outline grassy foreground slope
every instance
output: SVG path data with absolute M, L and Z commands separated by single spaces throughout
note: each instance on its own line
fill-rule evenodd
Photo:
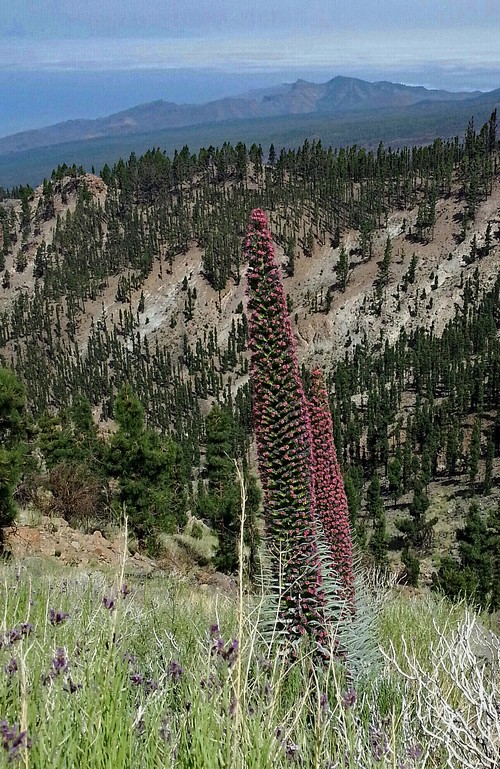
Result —
M 25 562 L 1 565 L 3 611 L 0 650 L 0 767 L 25 766 L 33 769 L 157 767 L 260 769 L 291 766 L 327 768 L 418 767 L 494 768 L 498 759 L 499 643 L 463 606 L 453 606 L 433 597 L 413 597 L 379 586 L 371 590 L 378 652 L 368 670 L 348 677 L 341 662 L 321 667 L 304 648 L 289 660 L 269 648 L 259 634 L 262 603 L 256 595 L 235 599 L 210 593 L 171 576 L 126 583 L 122 571 L 116 575 L 73 570 L 50 571 L 46 565 Z

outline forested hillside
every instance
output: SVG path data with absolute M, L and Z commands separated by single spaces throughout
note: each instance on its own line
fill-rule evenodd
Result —
M 206 417 L 217 403 L 228 419 L 224 447 L 251 464 L 251 386 L 248 375 L 245 269 L 241 246 L 250 209 L 265 209 L 283 269 L 290 315 L 305 373 L 314 363 L 323 370 L 329 389 L 339 458 L 342 464 L 352 523 L 359 543 L 379 565 L 402 558 L 408 581 L 417 585 L 421 559 L 425 560 L 427 578 L 440 567 L 436 554 L 457 553 L 454 533 L 458 525 L 458 557 L 469 582 L 460 584 L 458 560 L 448 560 L 435 580 L 488 595 L 498 567 L 498 494 L 500 443 L 500 345 L 499 340 L 500 162 L 495 113 L 479 131 L 471 122 L 465 137 L 401 150 L 328 149 L 308 140 L 296 151 L 228 144 L 192 154 L 187 147 L 170 158 L 158 149 L 102 169 L 100 177 L 61 166 L 42 187 L 13 189 L 0 206 L 2 284 L 0 334 L 3 363 L 13 367 L 25 387 L 29 414 L 38 426 L 33 432 L 49 470 L 69 458 L 84 472 L 92 472 L 91 451 L 49 453 L 50 436 L 65 434 L 68 445 L 85 432 L 75 416 L 75 404 L 87 398 L 101 433 L 119 428 L 107 444 L 104 476 L 124 484 L 128 438 L 138 431 L 156 458 L 148 472 L 154 474 L 169 451 L 168 481 L 141 511 L 139 489 L 120 500 L 133 508 L 139 531 L 143 517 L 166 528 L 183 524 L 188 508 L 203 516 L 202 496 L 210 491 L 210 467 L 202 472 L 210 429 Z M 475 548 L 491 566 L 485 584 L 478 586 L 478 566 L 463 545 L 470 526 Z M 208 521 L 229 529 L 230 506 L 223 515 L 220 499 L 212 499 Z M 154 517 L 167 498 L 168 513 L 163 523 Z M 160 445 L 155 430 L 168 437 L 168 450 Z M 482 494 L 481 510 L 467 499 Z M 124 404 L 138 414 L 130 425 Z M 183 469 L 173 480 L 172 463 Z
M 480 126 L 500 104 L 500 89 L 486 92 L 449 92 L 387 82 L 371 83 L 354 78 L 338 77 L 321 84 L 301 80 L 275 88 L 253 91 L 238 98 L 227 98 L 200 105 L 177 104 L 158 101 L 144 104 L 98 120 L 73 120 L 0 138 L 0 184 L 5 187 L 23 184 L 39 184 L 59 163 L 82 165 L 88 169 L 114 163 L 134 152 L 138 156 L 159 145 L 171 155 L 186 143 L 196 155 L 202 147 L 242 142 L 261 144 L 267 149 L 272 142 L 276 147 L 297 148 L 307 137 L 336 148 L 356 145 L 375 151 L 381 140 L 394 148 L 427 144 L 465 132 L 472 114 Z

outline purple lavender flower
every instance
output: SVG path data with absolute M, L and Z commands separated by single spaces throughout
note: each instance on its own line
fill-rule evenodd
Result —
M 6 674 L 9 676 L 11 676 L 18 671 L 18 665 L 16 659 L 12 657 L 5 667 L 4 669 Z
M 27 731 L 20 731 L 17 723 L 10 726 L 7 721 L 3 720 L 0 723 L 0 739 L 3 748 L 6 753 L 9 763 L 15 760 L 18 756 L 21 749 L 25 748 L 27 749 L 31 747 L 32 742 L 27 733 Z
M 103 606 L 111 612 L 115 609 L 116 603 L 115 599 L 111 597 L 105 596 L 103 598 Z
M 181 681 L 183 673 L 183 668 L 176 660 L 172 660 L 169 664 L 167 670 L 168 674 L 171 678 L 174 683 L 178 683 Z
M 63 689 L 68 692 L 72 694 L 76 692 L 77 690 L 82 688 L 82 684 L 75 684 L 71 678 L 68 678 L 68 680 L 64 686 Z
M 210 691 L 213 689 L 215 681 L 215 677 L 213 673 L 210 673 L 208 680 L 204 678 L 200 680 L 200 688 L 203 690 L 208 689 L 206 690 Z
M 215 641 L 212 646 L 211 652 L 212 656 L 221 654 L 223 652 L 224 646 L 224 640 L 219 636 Z
M 20 628 L 16 627 L 6 633 L 6 640 L 8 644 L 12 644 L 22 639 L 22 634 Z
M 223 658 L 230 662 L 230 663 L 234 661 L 238 654 L 239 644 L 238 639 L 235 638 L 229 643 L 227 648 L 223 651 Z
M 357 699 L 355 690 L 351 687 L 350 689 L 343 692 L 342 695 L 342 704 L 345 709 L 347 709 L 351 707 L 355 704 Z
M 379 728 L 372 726 L 370 728 L 370 739 L 372 754 L 376 761 L 380 761 L 387 752 L 388 752 L 389 748 L 385 733 Z
M 142 685 L 144 682 L 143 676 L 139 673 L 134 673 L 130 675 L 130 679 L 133 684 L 139 686 L 137 685 Z
M 156 691 L 159 687 L 158 683 L 155 679 L 151 678 L 147 678 L 145 682 L 145 690 L 147 694 L 149 694 L 154 691 Z
M 211 637 L 221 636 L 220 635 L 220 629 L 218 624 L 213 624 L 210 626 L 209 633 Z
M 144 734 L 146 730 L 146 726 L 144 720 L 145 719 L 141 719 L 135 724 L 135 728 L 139 736 L 145 735 Z
M 57 625 L 61 624 L 66 621 L 70 617 L 69 613 L 60 610 L 56 611 L 52 607 L 49 612 L 49 620 L 51 625 Z
M 127 584 L 125 583 L 123 583 L 120 589 L 120 592 L 123 598 L 126 598 L 128 594 L 129 596 L 130 590 Z
M 58 675 L 67 671 L 68 667 L 68 662 L 64 648 L 60 647 L 56 649 L 56 654 L 52 661 L 53 674 Z
M 287 759 L 291 762 L 300 761 L 300 757 L 299 746 L 289 740 L 285 748 L 285 754 Z
M 6 631 L 3 638 L 3 645 L 7 646 L 15 643 L 30 635 L 33 631 L 33 625 L 30 623 L 22 623 L 22 624 L 11 629 Z
M 414 761 L 418 761 L 422 757 L 423 753 L 421 746 L 417 742 L 407 748 L 407 755 L 410 759 Z
M 230 665 L 234 663 L 237 657 L 239 645 L 238 639 L 234 639 L 225 646 L 223 638 L 219 637 L 213 644 L 211 650 L 211 655 L 220 657 Z

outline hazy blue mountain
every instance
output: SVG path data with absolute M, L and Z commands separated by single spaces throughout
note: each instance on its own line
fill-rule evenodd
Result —
M 482 96 L 481 92 L 460 92 L 456 93 L 440 90 L 430 90 L 420 86 L 407 86 L 384 81 L 373 83 L 354 78 L 338 76 L 325 83 L 318 84 L 301 80 L 278 87 L 251 92 L 238 98 L 225 98 L 202 104 L 178 104 L 160 100 L 136 106 L 109 116 L 92 120 L 70 120 L 43 128 L 17 133 L 0 139 L 0 155 L 63 143 L 102 138 L 124 136 L 177 128 L 230 121 L 321 113 L 340 115 L 346 112 L 405 107 L 424 102 L 445 102 L 469 100 Z
M 120 158 L 128 158 L 133 151 L 139 156 L 152 147 L 159 147 L 170 156 L 186 144 L 195 153 L 202 147 L 220 146 L 225 142 L 260 143 L 266 152 L 272 142 L 278 150 L 300 146 L 305 139 L 320 140 L 324 146 L 340 147 L 356 144 L 375 151 L 381 141 L 394 149 L 406 146 L 429 144 L 437 138 L 448 139 L 464 133 L 471 118 L 478 127 L 488 120 L 494 108 L 500 113 L 500 89 L 484 93 L 453 93 L 399 85 L 385 82 L 370 83 L 352 78 L 339 77 L 320 85 L 300 80 L 295 83 L 251 92 L 245 97 L 218 100 L 205 105 L 181 105 L 153 102 L 98 120 L 69 121 L 46 129 L 21 133 L 0 140 L 0 187 L 8 188 L 23 184 L 38 185 L 60 164 L 74 165 L 99 172 L 105 164 L 112 165 Z M 196 114 L 203 115 L 205 122 L 163 128 L 165 119 L 180 121 Z M 253 105 L 251 114 L 241 117 L 244 103 Z M 30 145 L 28 139 L 42 139 L 53 143 Z M 290 111 L 285 114 L 272 114 L 282 112 L 286 103 Z M 257 117 L 258 108 L 268 114 Z M 391 100 L 398 103 L 387 106 Z

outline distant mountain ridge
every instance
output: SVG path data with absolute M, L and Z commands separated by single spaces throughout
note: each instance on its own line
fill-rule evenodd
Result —
M 402 108 L 425 102 L 449 102 L 468 101 L 472 104 L 483 97 L 491 96 L 480 91 L 472 92 L 450 92 L 442 90 L 431 90 L 421 86 L 410 86 L 383 81 L 373 83 L 356 78 L 337 76 L 325 83 L 313 83 L 303 80 L 273 88 L 250 92 L 239 97 L 221 99 L 201 104 L 178 104 L 161 100 L 139 105 L 103 118 L 92 120 L 77 119 L 55 124 L 44 128 L 21 132 L 0 139 L 0 156 L 64 143 L 142 134 L 154 131 L 241 120 L 272 118 L 295 115 L 320 114 L 342 115 L 347 113 L 392 108 Z

